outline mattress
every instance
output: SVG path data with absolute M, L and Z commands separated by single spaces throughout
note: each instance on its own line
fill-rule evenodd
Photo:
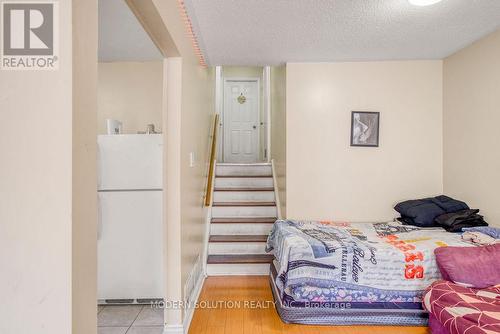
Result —
M 447 233 L 443 228 L 424 229 L 395 222 L 366 224 L 280 220 L 275 223 L 268 239 L 267 250 L 275 256 L 271 279 L 280 314 L 285 321 L 310 324 L 336 324 L 340 325 L 359 324 L 426 325 L 427 317 L 421 306 L 423 291 L 434 281 L 441 277 L 432 251 L 437 247 L 449 245 L 458 246 L 473 246 L 461 240 L 460 234 Z
M 404 309 L 398 308 L 394 309 L 372 308 L 369 307 L 363 308 L 356 304 L 354 309 L 352 304 L 347 302 L 338 302 L 334 303 L 328 302 L 302 303 L 290 302 L 290 297 L 283 294 L 276 285 L 277 272 L 274 262 L 271 266 L 270 282 L 271 288 L 275 302 L 275 307 L 280 317 L 285 323 L 289 323 L 313 325 L 387 325 L 410 326 L 425 326 L 428 322 L 428 314 L 420 309 Z

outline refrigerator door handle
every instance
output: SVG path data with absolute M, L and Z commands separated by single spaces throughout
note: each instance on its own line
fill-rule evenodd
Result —
M 102 195 L 101 197 L 98 193 L 97 206 L 97 213 L 98 217 L 97 222 L 97 240 L 101 240 L 102 232 L 102 206 L 101 201 L 103 200 Z

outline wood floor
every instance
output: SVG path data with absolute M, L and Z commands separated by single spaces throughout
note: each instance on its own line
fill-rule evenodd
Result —
M 430 333 L 426 327 L 369 326 L 315 326 L 283 324 L 272 304 L 273 299 L 267 276 L 227 276 L 225 277 L 210 277 L 206 279 L 199 301 L 214 308 L 196 309 L 190 327 L 189 334 L 210 334 L 214 333 L 237 334 L 241 333 L 248 334 L 288 333 L 307 334 L 319 333 L 344 334 L 426 334 Z M 260 305 L 270 304 L 270 308 L 230 308 L 215 307 L 225 301 L 239 301 L 242 306 L 244 301 L 260 302 Z

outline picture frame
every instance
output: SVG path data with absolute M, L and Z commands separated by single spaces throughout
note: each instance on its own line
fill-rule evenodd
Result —
M 380 128 L 380 112 L 364 111 L 351 111 L 351 135 L 350 142 L 351 146 L 356 147 L 379 147 L 379 140 L 380 136 L 379 132 Z

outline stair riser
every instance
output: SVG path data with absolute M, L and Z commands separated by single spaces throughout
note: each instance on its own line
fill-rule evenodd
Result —
M 270 264 L 247 264 L 249 263 L 241 264 L 235 264 L 207 264 L 207 272 L 208 276 L 237 275 L 269 275 L 270 268 Z
M 251 191 L 247 192 L 243 191 L 234 191 L 236 192 L 228 191 L 214 191 L 214 202 L 240 202 L 244 201 L 255 202 L 255 201 L 260 202 L 274 202 L 275 200 L 274 192 L 270 191 Z
M 239 254 L 266 254 L 265 249 L 266 243 L 260 242 L 209 242 L 209 255 L 216 255 Z
M 239 224 L 211 224 L 210 231 L 211 235 L 268 235 L 272 228 L 273 224 Z
M 272 176 L 272 171 L 271 166 L 267 165 L 253 165 L 249 166 L 235 165 L 218 165 L 216 168 L 216 175 L 250 175 L 248 176 L 263 175 Z
M 235 217 L 243 218 L 246 217 L 277 217 L 277 210 L 275 206 L 263 207 L 258 207 L 254 206 L 244 207 L 234 206 L 236 207 L 212 207 L 212 218 Z
M 267 178 L 215 178 L 215 187 L 218 188 L 256 188 L 269 187 L 273 187 L 273 181 L 272 177 Z

